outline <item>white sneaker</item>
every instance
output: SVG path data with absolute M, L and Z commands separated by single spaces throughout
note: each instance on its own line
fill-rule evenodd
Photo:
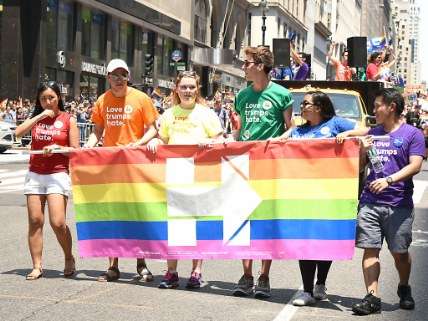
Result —
M 326 292 L 327 288 L 322 284 L 315 284 L 314 286 L 313 293 L 313 297 L 318 300 L 323 300 L 327 298 L 327 294 Z
M 292 304 L 296 306 L 302 306 L 311 305 L 316 303 L 316 301 L 309 292 L 302 292 L 293 300 Z

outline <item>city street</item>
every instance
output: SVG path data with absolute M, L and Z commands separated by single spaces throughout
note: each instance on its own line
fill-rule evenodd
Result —
M 205 261 L 203 269 L 204 285 L 200 290 L 188 291 L 184 286 L 190 273 L 191 263 L 187 261 L 179 262 L 180 288 L 173 290 L 163 290 L 156 288 L 166 270 L 166 261 L 148 260 L 148 266 L 156 277 L 153 283 L 144 283 L 136 279 L 135 259 L 124 259 L 120 261 L 121 279 L 113 283 L 99 283 L 95 278 L 107 268 L 107 259 L 80 259 L 75 244 L 76 237 L 73 208 L 70 201 L 67 221 L 72 231 L 78 272 L 72 279 L 62 278 L 63 256 L 46 218 L 45 226 L 43 278 L 35 281 L 26 281 L 25 276 L 31 269 L 31 260 L 26 240 L 27 214 L 25 199 L 22 191 L 28 156 L 19 151 L 9 151 L 0 155 L 0 235 L 0 321 L 21 320 L 154 320 L 214 320 L 218 321 L 235 320 L 274 321 L 287 320 L 299 321 L 308 320 L 376 320 L 401 321 L 406 320 L 423 321 L 428 319 L 428 275 L 425 270 L 428 264 L 428 164 L 424 161 L 423 170 L 415 179 L 416 183 L 415 193 L 416 217 L 413 229 L 413 243 L 411 249 L 413 260 L 411 283 L 416 305 L 415 311 L 400 310 L 396 293 L 398 278 L 391 258 L 386 248 L 381 252 L 382 269 L 380 283 L 382 303 L 382 313 L 363 317 L 353 316 L 351 306 L 365 295 L 361 266 L 361 251 L 356 249 L 354 260 L 333 263 L 327 282 L 329 298 L 312 307 L 296 308 L 289 303 L 301 286 L 301 279 L 297 261 L 273 261 L 271 274 L 272 297 L 266 301 L 252 298 L 236 298 L 231 295 L 232 289 L 242 273 L 241 263 L 237 261 Z M 260 264 L 256 262 L 254 272 L 256 277 Z

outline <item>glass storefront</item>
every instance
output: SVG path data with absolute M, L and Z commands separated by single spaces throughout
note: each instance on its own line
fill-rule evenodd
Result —
M 75 27 L 75 5 L 73 1 L 69 0 L 48 0 L 46 10 L 46 26 L 45 30 L 46 36 L 46 44 L 47 50 L 66 50 L 70 51 L 74 50 L 74 37 L 76 28 Z
M 45 72 L 41 77 L 40 81 L 56 81 L 60 87 L 63 97 L 66 101 L 74 99 L 75 95 L 74 94 L 74 72 L 65 70 L 58 70 L 54 68 L 46 67 Z
M 92 75 L 94 74 L 86 73 L 82 72 L 80 78 L 80 93 L 81 97 L 95 101 L 105 90 L 105 83 L 106 81 L 104 77 L 98 76 Z
M 68 98 L 75 97 L 80 95 L 86 99 L 95 99 L 106 90 L 107 84 L 105 77 L 105 69 L 108 63 L 107 57 L 124 59 L 131 69 L 132 84 L 143 86 L 147 89 L 157 86 L 164 88 L 170 88 L 178 71 L 187 69 L 188 53 L 188 46 L 180 43 L 172 38 L 133 24 L 125 19 L 109 15 L 91 7 L 72 0 L 47 0 L 46 15 L 44 28 L 45 42 L 45 54 L 46 58 L 43 75 L 39 79 L 55 80 L 62 85 L 63 91 Z M 112 51 L 107 53 L 107 48 Z M 80 33 L 80 37 L 75 37 Z M 75 43 L 78 38 L 79 43 Z M 154 59 L 150 59 L 151 55 Z
M 187 62 L 187 46 L 183 45 L 172 39 L 165 36 L 159 35 L 157 36 L 156 57 L 158 69 L 158 73 L 164 76 L 171 77 L 175 77 L 177 73 L 177 66 L 176 61 L 172 60 L 172 55 L 174 51 L 179 51 L 182 56 L 180 63 Z M 186 63 L 183 68 L 186 69 Z

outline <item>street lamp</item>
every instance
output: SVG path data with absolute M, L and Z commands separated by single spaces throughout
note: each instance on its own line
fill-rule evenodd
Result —
M 262 46 L 265 46 L 265 39 L 266 23 L 265 25 L 266 20 L 267 2 L 267 0 L 261 0 L 259 4 L 260 9 L 261 7 L 262 13 Z

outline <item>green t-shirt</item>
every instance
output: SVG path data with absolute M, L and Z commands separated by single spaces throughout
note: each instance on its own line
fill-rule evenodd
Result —
M 270 138 L 277 137 L 285 133 L 283 112 L 288 108 L 291 108 L 293 101 L 291 93 L 285 88 L 277 84 L 270 82 L 266 89 L 260 92 L 253 91 L 252 84 L 239 92 L 235 100 L 235 109 L 241 118 L 241 128 L 239 136 L 239 141 L 264 140 Z

